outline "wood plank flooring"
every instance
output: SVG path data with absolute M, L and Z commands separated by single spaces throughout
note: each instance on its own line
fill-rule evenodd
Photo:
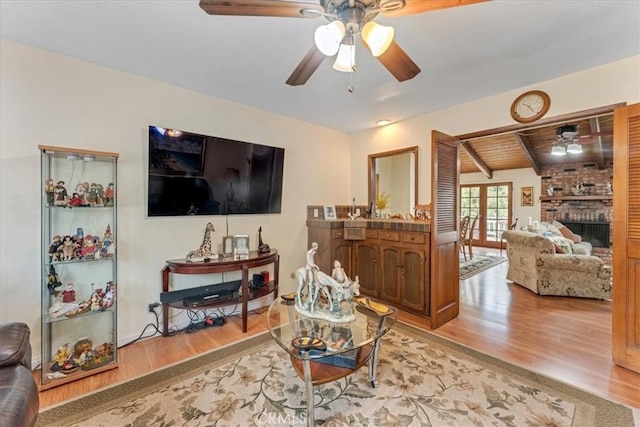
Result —
M 459 343 L 531 370 L 554 378 L 595 394 L 640 408 L 640 375 L 616 366 L 612 363 L 611 318 L 611 303 L 577 298 L 542 297 L 506 281 L 507 262 L 461 282 L 461 304 L 460 315 L 434 332 Z M 44 408 L 107 386 L 121 382 L 212 349 L 266 331 L 266 312 L 248 314 L 248 334 L 241 333 L 241 320 L 236 317 L 229 318 L 224 326 L 168 338 L 156 337 L 119 349 L 120 366 L 116 369 L 44 391 L 40 392 L 40 406 Z M 408 313 L 400 313 L 400 319 L 415 326 L 424 327 L 424 320 Z M 477 248 L 476 253 L 498 253 L 489 249 Z

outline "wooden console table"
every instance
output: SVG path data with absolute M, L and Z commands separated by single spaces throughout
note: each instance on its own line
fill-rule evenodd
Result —
M 208 262 L 188 262 L 184 259 L 167 260 L 162 272 L 162 290 L 164 294 L 170 291 L 169 278 L 169 273 L 184 274 L 206 274 L 242 271 L 241 288 L 241 295 L 235 295 L 230 299 L 213 301 L 198 305 L 198 308 L 208 308 L 232 305 L 242 303 L 242 331 L 247 332 L 247 313 L 248 301 L 260 298 L 273 292 L 275 299 L 278 295 L 279 271 L 279 256 L 276 249 L 272 249 L 269 253 L 260 254 L 256 251 L 251 251 L 248 256 L 242 259 L 237 259 L 230 257 L 214 259 Z M 249 269 L 274 264 L 273 278 L 264 287 L 249 289 Z M 168 336 L 169 307 L 180 309 L 187 309 L 181 299 L 173 302 L 162 302 L 163 326 L 163 336 Z M 197 287 L 179 291 L 180 292 L 196 291 Z

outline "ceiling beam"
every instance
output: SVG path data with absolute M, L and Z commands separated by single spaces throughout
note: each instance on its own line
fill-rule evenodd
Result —
M 603 148 L 602 136 L 597 136 L 597 140 L 593 144 L 593 150 L 596 157 L 596 161 L 599 169 L 601 170 L 605 169 L 604 151 Z M 599 119 L 600 118 L 596 117 L 590 119 L 590 125 L 593 133 L 600 133 L 601 131 Z
M 492 171 L 486 164 L 478 155 L 469 144 L 468 141 L 462 141 L 461 146 L 465 151 L 475 165 L 487 178 L 492 179 Z
M 517 133 L 514 133 L 513 135 L 516 142 L 520 147 L 527 158 L 531 166 L 534 170 L 539 177 L 541 175 L 541 171 L 540 167 L 533 154 L 534 151 L 527 137 Z

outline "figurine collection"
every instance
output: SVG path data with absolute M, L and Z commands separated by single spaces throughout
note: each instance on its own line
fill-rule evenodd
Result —
M 104 289 L 100 288 L 94 289 L 94 284 L 92 284 L 92 291 L 89 298 L 79 303 L 76 300 L 76 292 L 74 283 L 68 283 L 65 287 L 63 291 L 51 290 L 51 294 L 55 297 L 59 297 L 53 305 L 49 308 L 48 312 L 52 317 L 57 318 L 61 316 L 72 317 L 89 312 L 96 312 L 103 311 L 110 308 L 114 305 L 116 298 L 116 284 L 112 281 L 108 281 Z M 59 282 L 59 286 L 63 285 Z
M 76 234 L 63 236 L 59 235 L 54 235 L 48 249 L 49 262 L 59 262 L 90 259 L 96 259 L 113 256 L 116 252 L 110 225 L 107 226 L 101 240 L 98 236 L 87 234 L 85 236 L 82 228 L 77 228 Z
M 61 180 L 54 184 L 54 180 L 50 178 L 44 182 L 44 190 L 48 206 L 71 207 L 107 207 L 114 206 L 115 198 L 115 188 L 113 183 L 109 183 L 106 187 L 101 184 L 84 182 L 78 183 L 75 189 L 70 196 L 65 186 L 65 182 Z
M 62 378 L 78 369 L 87 370 L 93 369 L 111 362 L 114 358 L 114 354 L 113 343 L 105 343 L 95 346 L 90 338 L 81 338 L 74 346 L 72 350 L 67 343 L 58 348 L 53 358 L 50 370 L 53 374 L 49 374 L 50 378 Z

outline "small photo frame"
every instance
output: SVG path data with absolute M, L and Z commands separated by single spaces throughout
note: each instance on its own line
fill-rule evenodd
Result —
M 336 220 L 337 218 L 336 210 L 335 205 L 325 205 L 323 206 L 324 212 L 324 219 L 327 220 Z
M 232 256 L 234 253 L 235 243 L 234 236 L 224 236 L 222 242 L 222 250 L 223 256 L 227 257 L 228 256 Z
M 234 245 L 236 253 L 236 254 L 241 255 L 248 255 L 249 253 L 249 236 L 247 235 L 235 235 L 234 238 Z
M 521 206 L 534 206 L 533 191 L 533 187 L 521 187 Z

